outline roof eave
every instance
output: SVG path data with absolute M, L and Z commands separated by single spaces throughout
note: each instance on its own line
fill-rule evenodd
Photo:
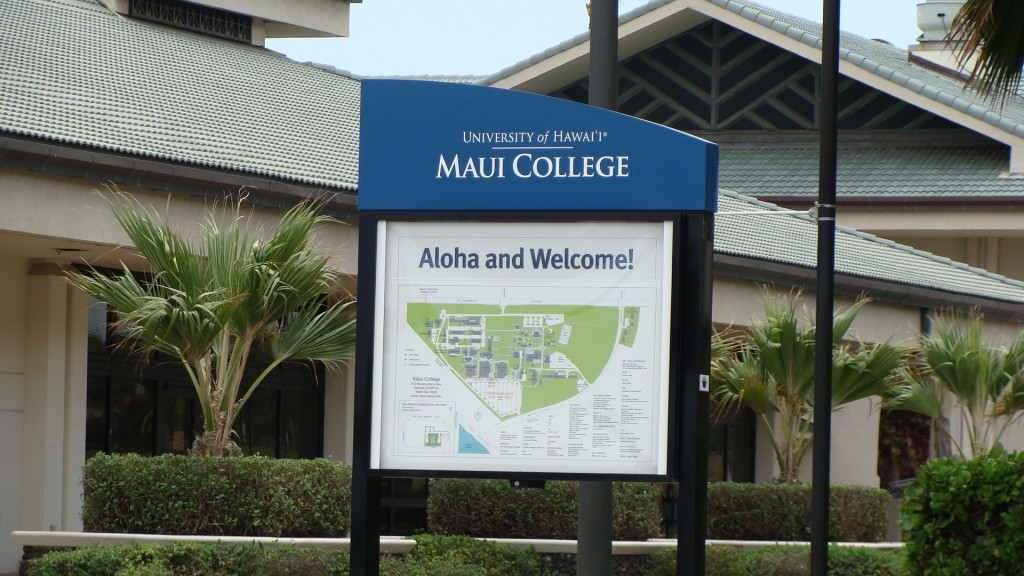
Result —
M 584 33 L 534 57 L 505 69 L 483 80 L 483 84 L 501 88 L 508 88 L 540 94 L 550 93 L 587 76 L 589 72 L 589 58 L 590 46 L 589 33 Z M 708 20 L 706 15 L 696 10 L 687 2 L 668 1 L 663 5 L 626 14 L 621 17 L 618 29 L 618 56 L 620 61 L 681 33 Z
M 329 210 L 333 216 L 346 218 L 353 217 L 356 203 L 355 191 L 298 184 L 279 179 L 260 177 L 244 173 L 210 169 L 163 161 L 116 154 L 82 147 L 70 146 L 47 141 L 0 135 L 0 165 L 88 179 L 101 182 L 219 198 L 244 188 L 252 201 L 265 206 L 285 208 L 307 199 L 329 195 L 332 199 Z

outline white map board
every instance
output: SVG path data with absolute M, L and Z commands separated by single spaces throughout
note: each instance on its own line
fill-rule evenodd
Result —
M 379 222 L 371 468 L 385 470 L 592 474 L 663 475 L 667 474 L 668 374 L 672 222 Z

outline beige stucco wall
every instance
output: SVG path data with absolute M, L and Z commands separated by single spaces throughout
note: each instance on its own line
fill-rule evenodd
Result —
M 27 260 L 0 253 L 0 327 L 0 386 L 0 573 L 16 572 L 20 551 L 9 537 L 10 532 L 18 527 L 20 510 L 22 430 L 22 417 L 25 362 L 25 328 L 28 318 L 25 308 L 29 264 Z
M 82 260 L 119 268 L 122 258 L 133 268 L 141 267 L 138 259 L 120 246 L 128 242 L 92 181 L 0 167 L 0 194 L 4 199 L 0 217 L 0 349 L 0 574 L 16 572 L 21 553 L 10 536 L 12 530 L 80 530 L 81 488 L 80 481 L 85 451 L 88 303 L 85 295 L 67 285 L 61 269 Z M 325 454 L 351 461 L 351 369 L 329 374 L 326 380 Z M 185 233 L 197 229 L 212 202 L 202 198 L 175 195 L 169 204 L 167 192 L 130 189 L 126 190 L 171 219 Z M 319 228 L 315 240 L 331 257 L 331 265 L 347 274 L 355 272 L 357 227 L 339 222 Z M 276 222 L 275 211 L 255 208 L 252 218 L 266 230 Z M 85 252 L 67 252 L 68 247 Z
M 125 257 L 130 266 L 141 266 L 141 262 L 124 251 L 113 252 L 114 247 L 128 245 L 128 239 L 112 216 L 109 206 L 101 195 L 105 190 L 101 184 L 93 181 L 0 167 L 0 189 L 3 193 L 3 208 L 0 212 L 0 239 L 5 250 L 25 257 L 52 260 L 56 262 L 75 263 L 96 258 L 99 264 L 119 267 L 118 260 Z M 184 234 L 196 231 L 215 202 L 209 199 L 130 187 L 123 190 L 130 193 L 161 216 L 166 214 L 173 226 Z M 345 273 L 354 274 L 356 269 L 357 226 L 350 223 L 341 222 L 322 226 L 317 230 L 316 243 L 331 257 L 330 265 Z M 275 225 L 277 210 L 252 208 L 251 226 L 266 230 Z M 57 248 L 67 246 L 88 249 L 85 253 L 58 253 Z

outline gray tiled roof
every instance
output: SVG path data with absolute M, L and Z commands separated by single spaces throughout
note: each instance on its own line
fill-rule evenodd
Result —
M 235 171 L 326 188 L 352 190 L 356 188 L 359 108 L 359 82 L 347 76 L 296 62 L 272 51 L 119 17 L 93 0 L 2 0 L 0 10 L 0 132 L 203 167 Z
M 376 78 L 400 80 L 416 80 L 451 83 L 458 84 L 479 84 L 484 77 L 477 75 L 431 75 L 395 75 L 368 77 L 365 78 Z
M 836 235 L 836 273 L 898 285 L 918 287 L 1024 305 L 1024 283 L 871 235 L 839 226 Z M 813 269 L 816 265 L 817 226 L 811 217 L 800 214 L 761 216 L 749 212 L 778 213 L 779 207 L 732 192 L 723 190 L 719 196 L 719 211 L 715 226 L 715 252 L 719 253 Z
M 922 199 L 969 195 L 973 198 L 986 197 L 1024 197 L 1024 178 L 1006 176 L 1008 150 L 1004 147 L 960 146 L 941 147 L 879 146 L 844 146 L 839 150 L 837 192 L 841 198 L 893 196 Z M 818 188 L 818 147 L 777 145 L 756 147 L 722 146 L 719 181 L 723 188 L 758 197 L 816 196 Z
M 912 64 L 908 60 L 908 52 L 890 45 L 848 33 L 842 33 L 840 58 L 869 72 L 1019 137 L 1024 137 L 1024 97 L 1008 97 L 1002 106 L 997 99 L 988 100 L 973 92 L 964 90 L 961 82 Z M 620 25 L 667 4 L 677 1 L 686 2 L 699 12 L 706 4 L 712 4 L 733 12 L 763 27 L 786 35 L 820 51 L 822 28 L 820 24 L 744 0 L 653 0 L 619 17 Z M 589 40 L 589 33 L 583 33 L 567 41 L 504 69 L 480 82 L 489 85 L 530 67 L 537 63 Z

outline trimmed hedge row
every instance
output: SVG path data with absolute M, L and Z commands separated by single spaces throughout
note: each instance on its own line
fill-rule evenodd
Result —
M 548 480 L 544 489 L 512 488 L 506 480 L 431 479 L 428 503 L 428 523 L 430 533 L 438 534 L 507 538 L 575 539 L 577 532 L 578 482 Z M 613 536 L 616 540 L 644 540 L 660 535 L 660 486 L 642 483 L 614 483 Z
M 216 576 L 347 576 L 349 572 L 349 555 L 343 551 L 329 551 L 314 547 L 302 548 L 286 546 L 264 547 L 256 545 L 225 546 L 209 543 L 173 543 L 158 545 L 135 544 L 106 547 L 95 546 L 72 550 L 51 552 L 28 563 L 27 576 L 161 576 L 194 575 Z
M 50 553 L 30 562 L 26 576 L 240 576 L 349 576 L 349 555 L 343 551 L 331 551 L 310 547 L 175 543 L 159 545 L 130 545 L 110 547 L 91 547 Z M 519 550 L 506 545 L 463 537 L 419 536 L 414 550 L 406 555 L 381 557 L 382 576 L 555 576 L 559 573 L 547 566 L 543 557 L 532 550 Z M 708 546 L 706 554 L 706 576 L 802 576 L 808 573 L 809 547 L 778 547 L 741 551 L 725 547 Z M 908 576 L 901 551 L 833 547 L 829 553 L 829 573 L 838 576 Z M 643 570 L 629 573 L 645 576 L 672 576 L 676 575 L 675 550 L 669 549 L 650 556 Z M 564 576 L 575 575 L 574 570 Z
M 26 576 L 194 576 L 349 576 L 349 554 L 343 551 L 330 551 L 315 547 L 199 544 L 195 543 L 174 543 L 159 545 L 129 545 L 109 547 L 90 547 L 67 551 L 52 552 L 30 562 Z M 382 576 L 555 576 L 544 565 L 540 555 L 532 550 L 524 551 L 506 545 L 460 537 L 419 536 L 413 552 L 402 556 L 383 556 L 380 564 Z
M 347 465 L 329 460 L 280 460 L 256 457 L 220 458 L 175 456 L 99 455 L 90 459 L 85 465 L 83 519 L 87 532 L 304 537 L 342 537 L 348 533 L 351 502 L 351 470 Z M 429 529 L 434 534 L 505 538 L 575 539 L 576 535 L 578 488 L 577 482 L 549 481 L 544 489 L 512 488 L 506 480 L 433 479 L 427 504 Z M 708 486 L 708 538 L 738 540 L 810 540 L 810 485 L 715 483 Z M 879 542 L 885 538 L 889 496 L 884 490 L 858 486 L 832 485 L 831 540 Z M 661 535 L 660 501 L 663 485 L 643 483 L 618 483 L 614 485 L 613 534 L 616 540 L 643 540 Z
M 574 539 L 576 534 L 578 484 L 571 482 L 548 482 L 543 490 L 512 488 L 504 481 L 448 479 L 431 481 L 428 515 L 429 531 L 439 534 L 462 534 L 484 537 Z M 725 540 L 808 541 L 811 537 L 811 486 L 798 484 L 763 484 L 713 483 L 708 486 L 708 538 Z M 831 486 L 830 539 L 834 541 L 876 542 L 885 541 L 890 497 L 887 491 L 877 488 L 836 484 Z M 660 504 L 661 486 L 641 483 L 615 483 L 613 537 L 618 540 L 642 540 L 660 535 Z
M 86 532 L 303 537 L 344 537 L 349 530 L 351 501 L 351 469 L 345 464 L 327 460 L 281 460 L 257 457 L 235 458 L 196 457 L 168 455 L 153 457 L 130 455 L 109 456 L 100 454 L 87 460 L 83 476 L 84 498 L 82 514 Z
M 708 486 L 707 538 L 715 540 L 806 541 L 811 540 L 811 486 L 807 484 L 769 484 L 713 483 Z M 856 542 L 880 542 L 885 540 L 890 495 L 887 491 L 871 487 L 833 484 L 830 489 L 830 516 L 829 539 L 833 541 Z
M 1002 454 L 967 461 L 940 459 L 923 465 L 914 483 L 905 491 L 902 524 L 909 564 L 914 573 L 929 576 L 1020 574 L 1024 563 L 1024 453 Z
M 774 546 L 749 550 L 738 550 L 726 547 L 708 546 L 706 550 L 705 576 L 804 576 L 810 572 L 810 548 L 805 546 Z M 864 548 L 832 546 L 829 551 L 828 574 L 838 576 L 908 576 L 912 573 L 906 568 L 904 555 L 901 550 L 883 550 Z M 676 576 L 676 549 L 669 549 L 652 555 L 648 568 L 642 576 Z

